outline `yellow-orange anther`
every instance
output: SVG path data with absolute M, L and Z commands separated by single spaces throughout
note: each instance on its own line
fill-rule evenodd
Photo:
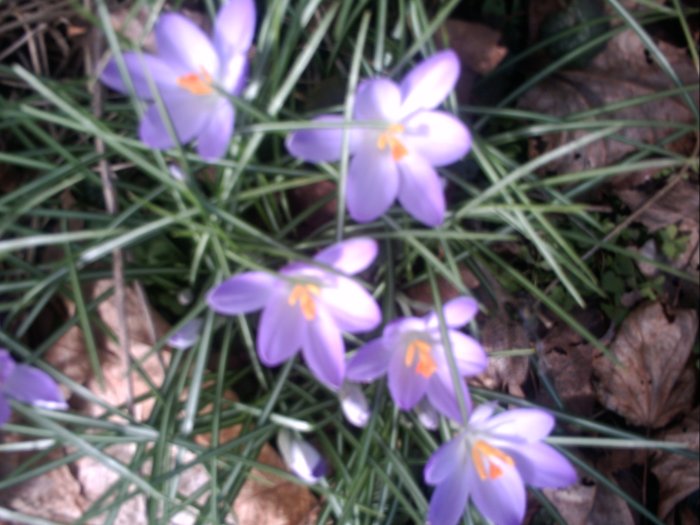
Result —
M 318 295 L 320 291 L 319 286 L 312 284 L 298 284 L 293 287 L 288 299 L 288 304 L 291 306 L 295 306 L 298 302 L 305 319 L 308 321 L 315 319 L 316 315 L 316 306 L 314 297 Z
M 176 81 L 179 86 L 195 95 L 208 95 L 213 93 L 212 80 L 213 80 L 210 74 L 202 67 L 200 73 L 189 73 L 178 77 Z
M 514 461 L 509 455 L 481 440 L 477 440 L 472 448 L 471 453 L 474 464 L 480 479 L 484 480 L 489 479 L 497 479 L 503 474 L 503 470 L 493 460 L 494 457 L 508 465 L 514 465 Z
M 418 354 L 418 362 L 415 369 L 417 373 L 426 378 L 432 377 L 437 368 L 437 366 L 431 354 L 431 345 L 427 342 L 420 339 L 413 340 L 408 346 L 407 345 L 404 363 L 406 367 L 412 367 L 416 354 Z
M 408 151 L 401 141 L 396 136 L 404 132 L 404 126 L 400 124 L 392 124 L 382 133 L 380 135 L 377 140 L 377 145 L 378 149 L 383 151 L 385 148 L 389 147 L 391 151 L 392 157 L 395 161 L 399 161 L 408 154 Z

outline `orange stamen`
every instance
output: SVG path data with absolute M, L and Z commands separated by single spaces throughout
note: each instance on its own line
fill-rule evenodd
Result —
M 412 367 L 417 352 L 418 356 L 418 362 L 415 369 L 417 373 L 426 378 L 431 377 L 437 369 L 437 365 L 431 354 L 431 345 L 427 342 L 420 339 L 418 339 L 411 341 L 407 347 L 404 363 L 406 367 Z
M 316 315 L 316 306 L 314 298 L 316 296 L 321 292 L 318 286 L 313 284 L 298 284 L 293 287 L 288 299 L 288 304 L 291 306 L 295 306 L 298 302 L 305 319 L 308 321 L 315 319 Z
M 212 82 L 213 80 L 209 73 L 202 66 L 200 73 L 189 73 L 178 77 L 176 81 L 179 86 L 195 95 L 208 95 L 213 93 Z
M 400 124 L 391 124 L 384 132 L 380 134 L 377 140 L 377 148 L 383 151 L 385 148 L 389 147 L 391 151 L 392 157 L 395 161 L 399 161 L 408 154 L 408 151 L 401 141 L 396 136 L 404 132 L 404 126 Z
M 472 448 L 471 453 L 474 464 L 480 479 L 484 480 L 489 479 L 496 479 L 502 476 L 503 472 L 502 468 L 494 462 L 495 458 L 510 466 L 514 465 L 514 461 L 509 455 L 494 447 L 482 440 L 478 440 Z

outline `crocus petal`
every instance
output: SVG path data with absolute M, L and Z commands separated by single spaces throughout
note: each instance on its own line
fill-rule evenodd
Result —
M 358 350 L 348 363 L 346 373 L 346 378 L 351 381 L 364 382 L 371 382 L 387 373 L 392 354 L 384 347 L 382 338 L 378 338 L 367 343 Z
M 239 94 L 244 87 L 248 72 L 249 66 L 247 55 L 242 53 L 238 53 L 230 56 L 227 61 L 222 63 L 219 78 L 219 85 L 221 89 L 233 95 Z
M 465 510 L 469 491 L 469 487 L 466 480 L 466 476 L 462 473 L 458 472 L 437 486 L 430 500 L 427 519 L 429 525 L 456 525 Z
M 554 426 L 555 422 L 553 416 L 543 410 L 537 409 L 521 408 L 523 409 L 514 409 L 505 411 L 492 417 L 482 428 L 495 435 L 506 437 L 509 436 L 516 437 L 522 441 L 531 442 L 538 441 L 549 435 Z
M 183 16 L 176 13 L 168 13 L 161 16 L 155 26 L 155 33 L 159 57 L 176 71 L 177 75 L 182 75 L 195 73 L 200 74 L 203 70 L 214 78 L 218 76 L 219 63 L 217 54 L 208 37 L 192 22 Z
M 425 482 L 431 485 L 438 485 L 454 473 L 458 473 L 463 476 L 464 462 L 466 458 L 466 454 L 465 443 L 461 436 L 458 436 L 440 446 L 431 456 L 425 466 L 423 475 Z
M 497 406 L 495 402 L 490 402 L 488 403 L 483 403 L 477 406 L 472 412 L 469 418 L 469 425 L 478 428 L 480 428 L 481 423 L 489 419 L 494 413 Z
M 184 144 L 190 141 L 199 134 L 210 116 L 208 104 L 198 103 L 196 96 L 190 94 L 183 90 L 163 95 L 163 100 L 179 143 Z M 172 148 L 175 144 L 157 106 L 153 104 L 145 112 L 139 125 L 139 136 L 142 141 L 149 146 L 156 149 Z
M 208 304 L 215 312 L 228 315 L 234 315 L 251 312 L 262 308 L 268 301 L 272 293 L 279 284 L 279 279 L 267 272 L 247 272 L 227 279 L 212 289 L 207 296 Z
M 460 73 L 460 65 L 458 57 L 453 50 L 444 50 L 433 55 L 416 66 L 405 76 L 400 86 L 402 98 L 401 111 L 402 116 L 407 116 L 420 109 L 432 109 L 436 107 L 449 95 L 457 81 Z
M 479 309 L 478 303 L 472 298 L 462 296 L 449 301 L 443 305 L 443 316 L 446 326 L 450 328 L 459 328 L 465 325 L 472 320 L 477 313 Z M 426 319 L 428 327 L 436 329 L 439 325 L 439 320 L 434 311 L 428 315 Z
M 428 226 L 438 226 L 443 222 L 445 211 L 445 199 L 442 184 L 435 170 L 420 156 L 411 154 L 398 163 L 401 175 L 398 196 L 401 205 L 415 218 Z
M 382 151 L 372 145 L 359 150 L 350 162 L 347 180 L 347 208 L 352 218 L 359 222 L 368 222 L 374 220 L 387 211 L 396 197 L 399 189 L 399 174 L 397 164 L 389 153 Z
M 233 107 L 229 101 L 221 97 L 217 102 L 215 110 L 211 112 L 209 120 L 205 123 L 200 132 L 197 141 L 197 150 L 200 156 L 206 160 L 215 160 L 224 156 L 226 152 L 233 131 L 235 114 Z
M 335 286 L 322 288 L 321 293 L 322 300 L 339 329 L 345 331 L 353 333 L 370 331 L 377 327 L 381 321 L 381 310 L 371 294 L 353 280 L 343 277 L 336 277 Z
M 292 472 L 308 483 L 314 483 L 324 476 L 326 471 L 326 465 L 325 461 L 318 451 L 306 441 L 294 437 L 288 430 L 284 429 L 279 432 L 277 440 L 278 449 L 285 463 Z
M 251 45 L 254 35 L 256 20 L 256 9 L 254 0 L 230 0 L 221 7 L 217 15 L 214 26 L 214 42 L 220 57 L 226 57 L 236 53 L 245 52 Z
M 428 430 L 437 430 L 439 423 L 439 414 L 426 397 L 425 397 L 419 401 L 414 408 L 414 410 L 421 424 Z
M 404 140 L 408 148 L 413 152 L 420 155 L 433 166 L 444 166 L 455 162 L 465 156 L 471 147 L 471 135 L 463 122 L 448 113 L 436 111 L 419 111 L 404 122 L 405 129 Z
M 438 411 L 447 417 L 459 423 L 463 423 L 461 412 L 454 388 L 451 382 L 445 382 L 437 376 L 433 376 L 435 377 L 429 382 L 427 390 L 427 395 L 430 402 Z M 460 387 L 462 391 L 462 395 L 466 405 L 467 413 L 471 408 L 471 398 L 467 389 L 463 381 L 460 381 Z
M 398 86 L 390 80 L 385 78 L 378 78 L 364 81 L 358 86 L 354 111 L 354 118 L 357 120 L 375 120 L 384 121 L 388 123 L 397 123 L 399 107 L 401 102 L 401 94 Z
M 1 386 L 12 373 L 16 365 L 14 360 L 8 351 L 4 349 L 0 348 L 0 393 L 3 391 Z
M 524 518 L 526 503 L 526 494 L 524 486 L 516 468 L 512 466 L 502 465 L 502 475 L 494 479 L 481 480 L 471 463 L 466 469 L 467 479 L 470 488 L 471 498 L 481 514 L 491 521 L 500 525 L 520 525 Z
M 565 457 L 552 447 L 544 443 L 536 442 L 521 446 L 501 447 L 503 451 L 512 457 L 521 476 L 525 483 L 532 486 L 542 488 L 555 488 L 567 486 L 576 482 L 577 476 L 575 469 Z
M 411 410 L 416 404 L 424 395 L 428 386 L 429 380 L 415 371 L 413 367 L 406 366 L 405 361 L 405 349 L 399 349 L 394 351 L 389 364 L 388 373 L 388 384 L 390 392 L 395 403 L 403 410 Z
M 168 339 L 168 344 L 171 346 L 180 350 L 185 350 L 193 346 L 198 340 L 203 323 L 203 319 L 199 318 L 194 318 L 189 321 Z
M 344 130 L 340 128 L 325 128 L 300 130 L 289 135 L 285 143 L 288 150 L 292 156 L 311 162 L 327 162 L 339 160 L 341 156 L 343 133 L 348 133 L 349 150 L 351 154 L 356 150 L 359 139 L 359 129 L 348 129 Z M 324 115 L 313 119 L 312 122 L 343 125 L 344 117 L 335 115 Z
M 341 404 L 341 408 L 346 419 L 353 425 L 359 428 L 364 428 L 369 420 L 371 413 L 367 399 L 361 389 L 357 384 L 346 382 L 342 386 L 338 394 Z
M 20 364 L 15 367 L 12 374 L 6 380 L 3 388 L 5 396 L 27 403 L 45 408 L 54 409 L 66 409 L 67 405 L 61 392 L 55 381 L 46 373 L 34 367 L 28 365 Z
M 287 360 L 297 352 L 303 343 L 303 335 L 306 323 L 300 308 L 289 306 L 285 297 L 281 294 L 270 298 L 262 313 L 258 330 L 257 339 L 258 352 L 261 362 L 267 366 L 276 366 Z
M 123 54 L 123 58 L 137 96 L 147 100 L 154 98 L 148 79 L 152 81 L 153 85 L 165 89 L 176 89 L 177 74 L 169 65 L 158 57 L 143 53 L 128 52 Z M 107 64 L 99 78 L 102 82 L 114 90 L 124 93 L 129 93 L 115 60 L 111 59 Z
M 488 367 L 488 357 L 483 348 L 475 339 L 469 336 L 455 330 L 449 330 L 449 334 L 451 346 L 456 362 L 459 371 L 461 376 L 474 376 L 483 372 Z
M 345 373 L 345 349 L 341 334 L 332 317 L 322 308 L 317 308 L 315 320 L 307 323 L 302 351 L 306 363 L 316 378 L 331 389 L 338 389 L 342 384 Z
M 9 420 L 11 413 L 11 409 L 6 399 L 0 394 L 0 428 Z
M 378 246 L 376 241 L 370 238 L 362 237 L 347 240 L 334 244 L 320 251 L 314 256 L 314 260 L 335 268 L 340 271 L 350 275 L 353 275 L 366 269 L 375 260 L 378 250 Z

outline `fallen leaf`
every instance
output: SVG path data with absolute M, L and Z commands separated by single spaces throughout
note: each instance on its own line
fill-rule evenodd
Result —
M 578 415 L 591 415 L 593 411 L 595 402 L 595 395 L 592 384 L 594 348 L 566 324 L 559 323 L 552 327 L 538 345 L 538 364 L 540 371 L 548 377 L 567 410 Z
M 84 456 L 67 466 L 62 466 L 0 493 L 0 502 L 8 508 L 36 517 L 71 523 L 82 517 L 86 509 L 103 498 L 105 493 L 120 478 L 114 471 L 92 457 Z M 104 327 L 118 333 L 119 319 L 114 295 L 109 295 L 113 283 L 107 279 L 86 285 L 84 291 L 86 303 L 103 296 L 96 310 L 101 323 L 95 323 L 93 331 L 100 353 L 101 368 L 104 378 L 104 387 L 100 387 L 87 363 L 84 337 L 77 325 L 68 330 L 46 354 L 46 360 L 77 382 L 85 384 L 94 394 L 113 406 L 124 405 L 127 399 L 127 365 L 119 345 L 105 332 Z M 269 524 L 273 525 L 300 524 L 312 518 L 318 502 L 305 486 L 291 482 L 272 473 L 253 468 L 247 478 L 224 522 L 245 525 Z M 168 352 L 154 353 L 150 351 L 153 343 L 168 330 L 167 324 L 144 301 L 134 286 L 125 289 L 125 319 L 130 338 L 130 353 L 132 362 L 139 362 L 140 373 L 133 371 L 131 375 L 135 397 L 150 391 L 143 375 L 156 386 L 162 384 L 169 359 Z M 122 503 L 113 522 L 120 525 L 145 525 L 149 524 L 145 496 L 138 494 Z M 178 493 L 185 498 L 193 496 L 210 483 L 209 470 L 199 462 L 178 475 Z M 103 452 L 123 464 L 129 465 L 137 448 L 132 444 L 118 444 L 103 448 Z M 285 466 L 279 456 L 269 444 L 264 444 L 258 458 L 258 462 L 284 470 Z M 198 520 L 195 507 L 186 507 L 167 521 L 177 525 L 190 525 Z M 103 412 L 100 407 L 70 399 L 74 411 L 99 418 Z M 134 417 L 138 422 L 147 419 L 155 401 L 149 398 L 134 406 Z M 182 464 L 196 459 L 192 452 L 172 446 L 169 451 L 172 464 L 177 460 Z M 221 429 L 218 443 L 224 443 L 239 436 L 241 425 Z M 196 436 L 197 443 L 206 447 L 212 443 L 207 435 Z M 146 480 L 150 474 L 151 465 L 147 460 L 140 473 Z M 104 522 L 105 516 L 104 512 L 86 523 L 98 525 Z M 16 468 L 29 454 L 13 455 Z M 72 452 L 71 447 L 64 447 L 53 459 Z M 204 489 L 196 502 L 204 503 L 209 493 Z M 66 310 L 70 313 L 75 312 L 75 306 L 67 301 Z M 228 392 L 225 398 L 235 399 L 235 394 Z M 109 497 L 101 505 L 109 506 Z
M 588 516 L 586 521 L 587 525 L 613 524 L 618 525 L 636 525 L 634 517 L 627 503 L 619 496 L 605 487 L 598 486 L 596 492 L 591 511 Z
M 539 113 L 562 117 L 637 97 L 648 95 L 673 87 L 667 75 L 649 58 L 644 45 L 631 29 L 619 34 L 608 42 L 606 49 L 585 69 L 565 71 L 553 75 L 530 90 L 519 100 L 518 107 Z M 555 160 L 541 169 L 545 173 L 570 173 L 610 165 L 638 149 L 635 143 L 656 144 L 675 130 L 669 127 L 627 126 L 616 133 L 625 140 L 603 139 Z M 651 101 L 605 113 L 598 118 L 606 120 L 650 120 L 692 124 L 694 118 L 685 101 L 679 97 L 658 97 Z M 529 157 L 536 157 L 588 134 L 590 130 L 553 132 L 529 140 Z M 662 42 L 660 46 L 674 69 L 685 84 L 696 84 L 697 75 L 689 58 L 683 50 Z M 667 147 L 675 151 L 684 151 L 695 145 L 690 133 Z M 635 173 L 635 180 L 645 181 L 657 171 Z
M 594 389 L 598 399 L 604 406 L 626 418 L 631 424 L 653 428 L 663 427 L 676 417 L 689 409 L 693 405 L 695 390 L 695 372 L 687 366 L 698 325 L 697 313 L 693 310 L 678 310 L 668 319 L 662 305 L 656 302 L 644 304 L 636 308 L 623 322 L 611 346 L 611 352 L 620 364 L 616 364 L 605 355 L 596 355 L 593 362 L 594 376 Z
M 470 384 L 493 390 L 505 389 L 510 394 L 519 397 L 524 397 L 522 386 L 527 378 L 529 367 L 529 360 L 527 356 L 515 356 L 513 357 L 490 357 L 488 367 L 485 372 L 474 378 L 470 379 Z M 480 339 L 485 350 L 490 355 L 496 352 L 513 349 L 523 349 L 530 348 L 532 344 L 521 322 L 516 322 L 510 319 L 506 313 L 501 312 L 494 315 L 489 315 L 480 326 Z
M 700 488 L 700 474 L 696 460 L 668 452 L 657 452 L 652 459 L 650 468 L 659 481 L 659 504 L 657 512 L 662 519 L 667 517 L 678 503 Z M 666 441 L 685 445 L 696 452 L 700 450 L 700 408 L 696 406 L 693 411 L 687 414 L 681 423 L 663 432 L 659 437 Z
M 564 519 L 567 525 L 587 525 L 588 521 L 588 517 L 593 507 L 597 489 L 596 484 L 579 482 L 579 483 L 560 489 L 543 489 L 545 495 L 558 511 Z

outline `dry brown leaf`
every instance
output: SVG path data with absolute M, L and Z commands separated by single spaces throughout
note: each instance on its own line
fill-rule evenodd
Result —
M 527 356 L 517 356 L 515 357 L 493 357 L 489 359 L 488 367 L 485 372 L 470 380 L 469 383 L 493 390 L 504 389 L 513 396 L 524 397 L 522 386 L 527 378 L 529 367 L 529 361 Z M 533 346 L 521 322 L 517 323 L 508 318 L 507 314 L 503 313 L 488 316 L 480 328 L 480 338 L 483 346 L 488 354 L 499 351 L 514 349 L 523 349 Z
M 30 515 L 71 524 L 119 478 L 115 472 L 91 457 L 82 457 L 78 461 L 27 481 L 9 491 L 0 491 L 0 503 L 7 507 Z M 241 525 L 256 525 L 262 523 L 273 525 L 299 524 L 310 518 L 318 503 L 305 486 L 287 481 L 273 474 L 252 469 L 241 490 L 225 522 Z M 94 333 L 100 355 L 105 388 L 100 388 L 87 363 L 84 339 L 78 327 L 71 328 L 47 353 L 47 360 L 76 381 L 84 384 L 101 399 L 113 405 L 126 403 L 126 364 L 118 344 L 96 325 Z M 164 352 L 148 355 L 153 342 L 168 330 L 166 323 L 142 301 L 135 288 L 127 287 L 125 305 L 127 326 L 131 341 L 130 350 L 131 358 L 140 362 L 141 371 L 157 386 L 162 382 L 169 355 Z M 146 501 L 142 495 L 131 498 L 120 507 L 115 523 L 121 525 L 147 525 Z M 192 496 L 200 487 L 209 483 L 209 474 L 204 466 L 198 464 L 180 474 L 178 488 L 182 496 Z M 98 305 L 97 312 L 103 324 L 116 333 L 118 324 L 116 303 L 113 294 Z M 124 464 L 128 464 L 134 455 L 135 445 L 119 444 L 107 448 L 103 451 Z M 284 469 L 282 460 L 270 445 L 265 444 L 258 458 L 261 463 Z M 86 300 L 93 300 L 111 289 L 111 281 L 104 280 L 87 285 L 85 289 Z M 172 517 L 170 523 L 181 525 L 193 524 L 197 518 L 195 509 L 189 508 Z M 149 391 L 142 375 L 131 372 L 135 396 Z M 153 400 L 135 405 L 135 419 L 144 420 L 152 410 Z M 218 442 L 223 443 L 239 435 L 240 425 L 221 430 Z M 76 406 L 76 400 L 72 400 L 74 409 L 93 416 L 99 416 L 103 410 L 93 405 Z M 171 447 L 172 466 L 178 453 L 182 462 L 193 461 L 192 452 Z M 210 443 L 206 436 L 198 436 L 200 444 L 206 446 Z M 95 525 L 104 522 L 104 515 L 88 522 Z M 146 462 L 142 474 L 147 475 L 151 467 Z M 74 304 L 67 304 L 67 311 L 74 312 Z M 206 499 L 206 493 L 197 500 L 201 503 Z
M 676 505 L 685 498 L 700 488 L 700 474 L 697 461 L 683 456 L 666 452 L 657 452 L 653 458 L 651 464 L 651 469 L 660 483 L 658 515 L 663 519 L 668 516 Z M 688 414 L 681 423 L 665 431 L 660 437 L 669 442 L 680 443 L 697 452 L 700 448 L 700 408 L 696 406 L 693 411 Z
M 597 489 L 596 484 L 585 484 L 580 482 L 576 484 L 562 489 L 544 489 L 543 491 L 546 496 L 559 512 L 564 519 L 567 525 L 587 525 L 588 521 L 588 517 L 593 507 Z
M 593 411 L 595 400 L 595 395 L 592 384 L 593 362 L 594 348 L 566 324 L 556 324 L 546 335 L 538 346 L 538 364 L 541 371 L 547 375 L 553 384 L 554 388 L 568 410 L 578 415 L 590 415 Z
M 698 215 L 700 208 L 700 188 L 696 182 L 680 181 L 674 188 L 658 200 L 651 206 L 638 216 L 637 221 L 645 225 L 650 232 L 654 232 L 667 226 L 684 221 L 695 224 L 697 230 Z M 616 193 L 625 204 L 633 211 L 643 206 L 649 199 L 648 193 L 642 190 L 634 188 L 621 188 Z
M 634 517 L 627 503 L 616 494 L 605 487 L 598 486 L 596 492 L 592 508 L 587 518 L 586 525 L 593 525 L 610 524 L 621 525 L 636 525 Z
M 656 428 L 662 427 L 692 406 L 695 392 L 695 373 L 687 367 L 698 326 L 698 319 L 695 310 L 677 310 L 669 320 L 660 302 L 644 304 L 635 309 L 623 322 L 611 346 L 612 353 L 620 362 L 616 366 L 610 359 L 602 355 L 597 355 L 593 362 L 595 380 L 594 388 L 599 401 L 609 409 L 625 417 L 631 424 Z
M 540 83 L 524 95 L 519 102 L 519 107 L 540 113 L 561 117 L 636 97 L 647 95 L 673 87 L 668 77 L 648 56 L 642 42 L 632 30 L 627 30 L 609 41 L 606 50 L 598 55 L 586 70 L 561 72 Z M 626 127 L 617 133 L 632 142 L 628 143 L 610 139 L 600 140 L 556 160 L 547 165 L 543 171 L 558 173 L 569 173 L 609 165 L 637 149 L 633 142 L 655 143 L 672 132 L 672 128 L 645 127 Z M 606 113 L 600 119 L 660 120 L 675 123 L 679 122 L 692 123 L 694 117 L 681 97 L 665 97 L 646 103 Z M 529 144 L 530 156 L 535 157 L 586 135 L 589 131 L 568 131 L 532 138 Z M 697 83 L 696 75 L 691 62 L 684 51 L 662 42 L 659 46 L 665 54 L 683 82 L 689 84 Z M 669 147 L 675 150 L 688 148 L 687 141 L 695 139 L 687 138 Z M 649 172 L 635 175 L 642 179 L 653 174 Z

